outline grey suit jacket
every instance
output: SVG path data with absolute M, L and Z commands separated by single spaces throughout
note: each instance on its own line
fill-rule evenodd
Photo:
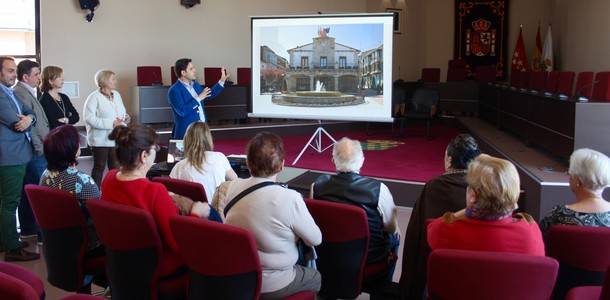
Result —
M 14 130 L 14 124 L 19 121 L 18 113 L 12 100 L 4 91 L 0 89 L 0 166 L 13 166 L 25 164 L 31 160 L 33 153 L 33 149 L 31 144 L 27 138 L 25 132 L 19 132 Z M 22 104 L 21 102 L 17 101 L 20 106 L 21 111 L 23 115 L 35 115 L 32 110 Z
M 18 82 L 13 89 L 16 96 L 23 104 L 35 113 L 37 120 L 31 131 L 32 143 L 35 155 L 39 156 L 44 154 L 43 149 L 43 141 L 49 131 L 49 123 L 43 108 L 38 99 L 33 96 L 23 82 Z

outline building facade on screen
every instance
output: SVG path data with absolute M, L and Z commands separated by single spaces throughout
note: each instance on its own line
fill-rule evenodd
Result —
M 344 27 L 338 32 L 339 36 L 331 36 L 331 27 L 319 27 L 316 31 L 312 30 L 314 37 L 300 37 L 304 44 L 298 44 L 286 49 L 273 49 L 272 45 L 261 45 L 261 93 L 290 93 L 319 90 L 321 87 L 323 91 L 334 91 L 346 94 L 381 94 L 383 89 L 383 47 L 381 41 L 374 47 L 362 48 L 363 44 L 355 45 L 340 42 L 336 40 L 358 41 L 358 29 L 350 30 Z M 365 46 L 371 46 L 369 42 Z M 292 42 L 297 40 L 293 37 Z

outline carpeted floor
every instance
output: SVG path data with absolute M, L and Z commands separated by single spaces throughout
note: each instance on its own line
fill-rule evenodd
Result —
M 443 158 L 445 149 L 449 141 L 459 133 L 457 129 L 449 127 L 437 126 L 432 129 L 432 139 L 426 139 L 425 134 L 425 128 L 409 128 L 406 136 L 393 136 L 390 132 L 367 135 L 363 132 L 329 132 L 336 139 L 346 136 L 366 143 L 365 148 L 380 148 L 384 150 L 365 150 L 365 162 L 360 174 L 368 176 L 413 181 L 424 182 L 443 173 L 444 169 Z M 309 147 L 294 167 L 325 171 L 335 171 L 331 160 L 332 148 L 321 154 Z M 286 165 L 290 166 L 307 141 L 311 136 L 283 136 L 286 155 Z M 215 150 L 222 152 L 227 155 L 234 154 L 244 154 L 248 140 L 214 140 Z M 329 145 L 329 140 L 324 136 L 323 141 L 324 146 Z M 384 149 L 389 145 L 390 149 Z

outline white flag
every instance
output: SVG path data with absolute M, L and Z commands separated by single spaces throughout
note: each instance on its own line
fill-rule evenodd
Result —
M 544 42 L 542 53 L 542 59 L 541 59 L 543 67 L 543 71 L 553 71 L 554 67 L 553 46 L 551 28 L 551 26 L 549 25 Z

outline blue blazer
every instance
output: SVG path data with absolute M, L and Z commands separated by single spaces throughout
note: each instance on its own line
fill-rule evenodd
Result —
M 31 143 L 24 132 L 19 132 L 14 129 L 14 124 L 19 121 L 18 112 L 10 96 L 0 89 L 0 166 L 13 166 L 27 164 L 31 159 L 33 155 L 33 149 Z M 19 100 L 16 101 L 22 114 L 34 116 L 35 121 L 35 115 L 33 111 Z M 26 130 L 30 131 L 31 127 Z M 36 123 L 34 121 L 32 125 Z
M 173 111 L 174 123 L 172 134 L 172 139 L 183 139 L 187 128 L 192 122 L 199 121 L 200 118 L 198 110 L 201 109 L 205 113 L 203 102 L 214 98 L 225 88 L 217 82 L 211 89 L 211 95 L 207 98 L 200 102 L 192 96 L 182 82 L 179 80 L 170 87 L 168 94 L 168 101 Z M 199 94 L 206 88 L 196 81 L 193 81 L 193 86 L 196 93 Z

